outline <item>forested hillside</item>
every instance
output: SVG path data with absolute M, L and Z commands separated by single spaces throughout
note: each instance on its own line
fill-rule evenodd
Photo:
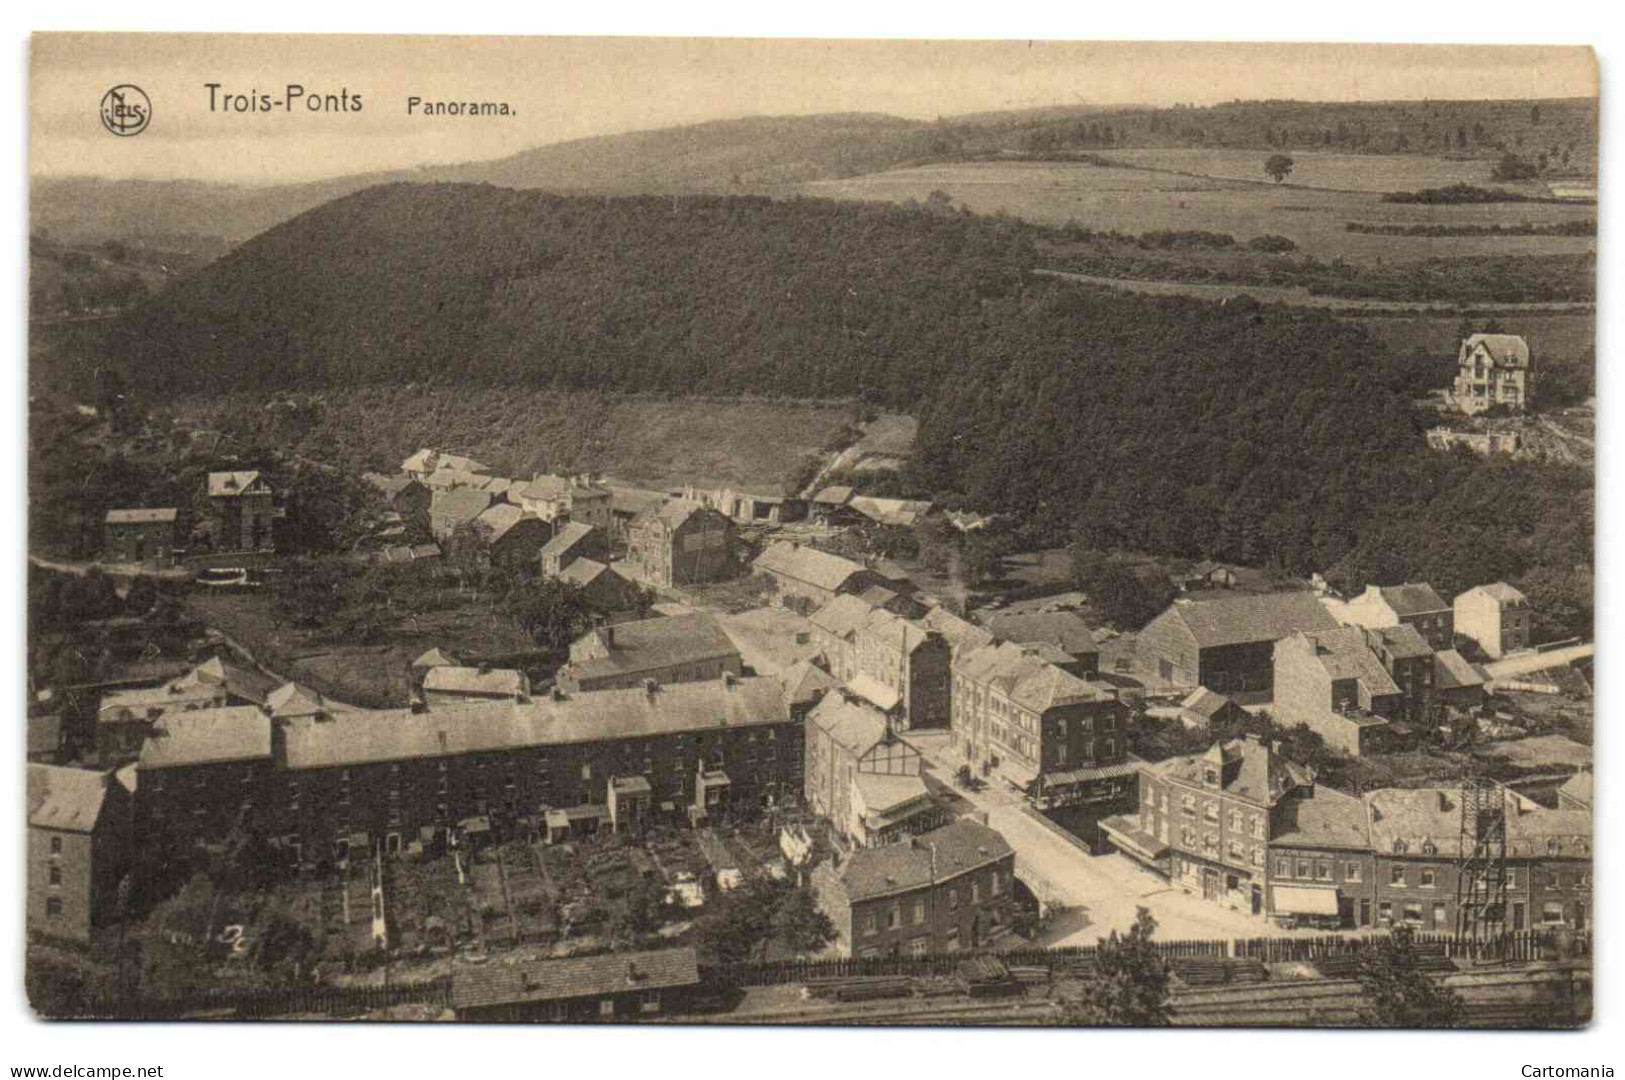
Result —
M 1413 400 L 1438 378 L 1438 367 L 1382 346 L 1357 325 L 1320 312 L 1237 300 L 1223 305 L 1094 289 L 1032 277 L 1031 231 L 1016 223 L 933 209 L 748 198 L 571 198 L 483 187 L 394 185 L 357 193 L 274 229 L 163 294 L 118 325 L 114 340 L 137 385 L 162 392 L 351 387 L 402 383 L 859 399 L 914 413 L 921 421 L 909 484 L 953 504 L 1010 513 L 1028 545 L 1068 543 L 1225 559 L 1304 572 L 1338 567 L 1350 583 L 1427 578 L 1448 595 L 1474 581 L 1501 577 L 1540 584 L 1538 605 L 1589 605 L 1591 477 L 1588 471 L 1428 453 Z

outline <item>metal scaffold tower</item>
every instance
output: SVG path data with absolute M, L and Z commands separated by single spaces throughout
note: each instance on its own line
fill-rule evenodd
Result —
M 1506 915 L 1506 793 L 1493 781 L 1481 778 L 1464 778 L 1461 789 L 1460 841 L 1457 882 L 1457 935 L 1481 945 L 1495 941 L 1504 934 Z

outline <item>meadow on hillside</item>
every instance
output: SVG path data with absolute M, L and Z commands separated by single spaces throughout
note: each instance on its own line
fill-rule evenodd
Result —
M 1392 183 L 1366 192 L 1325 191 L 1082 163 L 978 162 L 926 166 L 796 186 L 802 194 L 841 199 L 924 203 L 934 190 L 948 193 L 956 204 L 979 214 L 1007 213 L 1036 224 L 1058 226 L 1073 222 L 1095 231 L 1205 230 L 1233 235 L 1239 242 L 1269 234 L 1287 236 L 1302 252 L 1324 261 L 1340 257 L 1355 263 L 1402 262 L 1439 256 L 1579 254 L 1595 250 L 1593 238 L 1560 236 L 1438 237 L 1388 236 L 1350 233 L 1346 224 L 1551 224 L 1595 218 L 1595 206 L 1528 203 L 1473 205 L 1405 205 L 1382 203 L 1380 191 L 1417 189 L 1466 172 L 1483 181 L 1487 163 L 1436 160 L 1434 164 L 1453 167 L 1439 172 L 1418 167 L 1412 174 L 1395 165 L 1431 159 L 1305 154 L 1299 167 L 1329 181 L 1338 178 L 1324 159 L 1340 159 L 1351 184 L 1372 183 L 1382 167 L 1392 170 Z M 1225 151 L 1251 160 L 1260 180 L 1265 153 L 1253 151 Z M 1202 153 L 1193 151 L 1113 151 L 1108 155 Z

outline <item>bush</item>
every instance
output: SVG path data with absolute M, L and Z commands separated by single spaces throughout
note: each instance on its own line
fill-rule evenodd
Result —
M 1266 234 L 1254 238 L 1248 242 L 1248 246 L 1251 250 L 1274 254 L 1283 254 L 1297 251 L 1297 244 L 1289 238 L 1275 234 Z

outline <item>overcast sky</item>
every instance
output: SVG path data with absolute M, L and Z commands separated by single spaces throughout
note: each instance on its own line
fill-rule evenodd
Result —
M 978 111 L 1066 104 L 1207 104 L 1235 99 L 1353 100 L 1591 96 L 1597 91 L 1591 52 L 1569 47 L 1117 44 L 978 42 L 52 34 L 31 38 L 30 170 L 34 176 L 91 175 L 252 183 L 310 179 L 371 170 L 488 159 L 563 140 L 742 116 L 863 111 L 926 119 Z M 361 110 L 329 115 L 305 111 L 239 114 L 210 111 L 210 82 L 229 92 L 266 93 L 280 100 L 288 83 L 302 84 L 308 94 L 360 94 Z M 100 124 L 99 103 L 106 89 L 124 82 L 140 86 L 152 101 L 151 125 L 137 138 L 115 138 Z M 409 97 L 507 102 L 516 115 L 506 119 L 409 116 Z

